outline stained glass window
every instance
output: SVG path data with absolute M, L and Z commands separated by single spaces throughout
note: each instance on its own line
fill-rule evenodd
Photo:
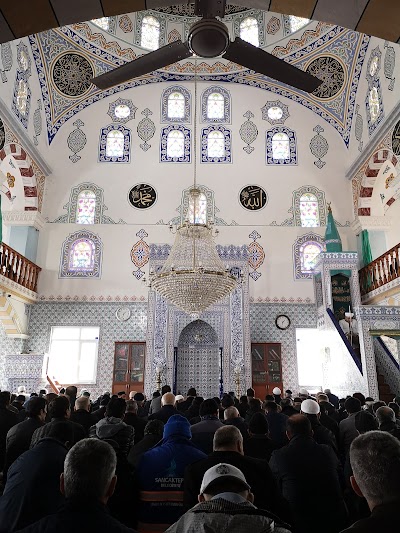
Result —
M 124 119 L 129 117 L 131 113 L 131 111 L 128 105 L 124 104 L 120 104 L 115 107 L 114 112 L 115 116 L 118 118 Z
M 167 107 L 167 117 L 171 119 L 172 118 L 183 119 L 185 116 L 185 98 L 183 94 L 177 91 L 172 93 L 168 96 Z
M 22 79 L 20 79 L 19 82 L 17 94 L 17 106 L 21 114 L 25 115 L 26 113 L 27 108 L 28 88 L 27 83 Z
M 180 158 L 184 156 L 184 132 L 177 130 L 173 130 L 168 133 L 167 140 L 167 158 Z
M 155 17 L 151 16 L 145 16 L 142 21 L 141 34 L 141 47 L 151 50 L 155 50 L 159 48 L 160 30 L 160 23 Z
M 259 47 L 259 32 L 258 21 L 253 17 L 247 17 L 241 21 L 240 26 L 240 38 L 244 40 L 257 47 Z
M 76 224 L 95 224 L 95 218 L 96 196 L 92 190 L 85 190 L 79 193 L 77 201 L 76 220 Z
M 310 22 L 310 20 L 306 18 L 294 16 L 290 15 L 292 16 L 289 16 L 290 25 L 290 29 L 292 33 L 297 31 L 306 25 Z
M 195 199 L 191 196 L 189 196 L 189 204 L 187 217 L 188 217 L 190 223 L 199 224 L 207 224 L 207 201 L 206 197 L 204 193 L 200 193 L 196 198 L 196 211 L 195 208 Z
M 92 21 L 91 22 L 100 27 L 104 30 L 107 31 L 109 31 L 110 24 L 109 19 L 109 17 L 101 17 L 103 18 L 92 19 Z
M 209 95 L 207 99 L 207 119 L 219 119 L 224 118 L 224 110 L 225 100 L 223 95 L 216 92 Z
M 272 149 L 273 159 L 280 160 L 290 159 L 290 146 L 288 134 L 279 132 L 273 135 L 272 140 Z
M 225 155 L 225 142 L 224 133 L 220 131 L 212 131 L 208 134 L 207 141 L 207 155 L 209 159 L 214 158 L 223 158 Z
M 300 211 L 301 227 L 320 227 L 319 213 L 319 209 L 317 197 L 311 193 L 306 193 L 301 196 L 299 207 Z
M 317 242 L 313 241 L 309 241 L 305 243 L 300 247 L 300 255 L 301 273 L 312 273 L 314 269 L 317 257 L 323 250 L 322 245 Z
M 69 260 L 69 264 L 68 271 L 81 271 L 86 272 L 90 271 L 94 269 L 95 253 L 95 245 L 92 240 L 86 239 L 78 239 L 73 243 L 71 247 Z
M 106 151 L 106 157 L 123 157 L 124 153 L 124 136 L 123 132 L 116 130 L 112 130 L 107 134 Z
M 283 114 L 283 112 L 282 108 L 277 106 L 272 106 L 274 107 L 270 107 L 267 112 L 268 116 L 271 120 L 278 120 L 282 118 Z
M 380 106 L 378 88 L 374 87 L 370 90 L 369 95 L 369 106 L 371 121 L 373 124 L 378 119 L 380 110 Z

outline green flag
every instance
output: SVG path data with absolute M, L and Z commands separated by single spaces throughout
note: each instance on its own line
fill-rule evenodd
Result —
M 365 266 L 372 262 L 372 255 L 370 243 L 369 238 L 368 230 L 363 230 L 361 234 L 362 256 L 362 260 L 363 266 Z

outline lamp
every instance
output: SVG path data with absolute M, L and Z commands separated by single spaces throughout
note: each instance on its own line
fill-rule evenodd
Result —
M 194 116 L 194 175 L 193 186 L 189 193 L 189 205 L 193 205 L 193 217 L 185 220 L 176 230 L 175 240 L 168 257 L 160 271 L 156 273 L 150 271 L 149 286 L 182 310 L 191 315 L 198 315 L 213 304 L 231 293 L 237 287 L 237 278 L 231 274 L 229 267 L 224 265 L 218 254 L 214 240 L 213 227 L 211 222 L 200 223 L 199 210 L 199 200 L 201 192 L 197 187 L 197 148 L 196 144 L 197 122 L 197 63 L 195 63 L 195 86 L 194 97 L 195 101 Z M 173 226 L 169 227 L 173 232 Z

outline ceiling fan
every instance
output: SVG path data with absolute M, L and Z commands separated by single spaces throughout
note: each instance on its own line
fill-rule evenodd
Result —
M 184 43 L 180 40 L 171 43 L 101 75 L 92 80 L 93 84 L 103 90 L 149 73 L 192 56 L 194 54 L 202 58 L 214 58 L 222 55 L 223 58 L 296 88 L 311 93 L 322 84 L 322 80 L 308 73 L 237 37 L 233 42 L 230 41 L 228 29 L 224 23 L 215 17 L 223 18 L 225 14 L 226 0 L 195 0 L 195 13 L 202 18 L 191 26 L 188 36 L 188 41 Z

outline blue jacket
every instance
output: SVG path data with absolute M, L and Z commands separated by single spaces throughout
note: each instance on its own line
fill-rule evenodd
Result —
M 163 440 L 143 455 L 137 469 L 137 475 L 140 491 L 140 500 L 139 521 L 143 524 L 172 524 L 184 513 L 183 502 L 183 492 L 182 485 L 186 466 L 198 460 L 206 458 L 205 454 L 196 447 L 189 439 L 177 435 L 173 435 Z

